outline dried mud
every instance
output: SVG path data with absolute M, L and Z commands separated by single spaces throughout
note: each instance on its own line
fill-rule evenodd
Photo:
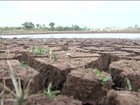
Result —
M 9 75 L 10 70 L 7 61 L 9 61 L 12 68 L 15 72 L 17 77 L 21 79 L 21 84 L 23 88 L 30 82 L 30 87 L 29 94 L 28 98 L 24 100 L 24 105 L 140 105 L 140 93 L 139 95 L 140 87 L 140 82 L 139 84 L 140 76 L 140 40 L 128 39 L 77 39 L 75 38 L 71 39 L 67 39 L 63 38 L 59 39 L 52 38 L 48 39 L 19 39 L 15 38 L 13 39 L 2 39 L 0 43 L 0 94 L 3 90 L 3 82 L 5 79 L 6 86 L 14 91 L 14 88 L 11 79 Z M 45 49 L 51 49 L 56 56 L 56 60 L 52 58 L 51 59 L 49 54 L 43 55 L 34 55 L 29 52 L 33 46 L 37 47 L 41 47 Z M 52 90 L 60 90 L 61 92 L 56 98 L 56 100 L 52 100 L 45 96 L 43 92 L 48 86 L 51 81 L 52 85 Z M 106 84 L 103 89 L 102 79 L 105 77 L 112 77 Z M 16 105 L 16 103 L 12 101 L 7 101 L 8 97 L 4 101 L 4 105 Z M 103 73 L 102 77 L 97 74 L 95 68 L 99 69 Z M 126 79 L 130 79 L 132 90 L 129 90 L 128 85 Z M 29 66 L 25 67 L 20 63 L 23 62 Z

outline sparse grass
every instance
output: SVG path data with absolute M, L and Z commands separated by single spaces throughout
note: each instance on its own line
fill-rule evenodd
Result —
M 56 54 L 51 50 L 53 49 L 45 49 L 41 47 L 35 47 L 33 46 L 29 51 L 31 54 L 36 55 L 48 55 L 51 60 L 52 58 L 55 63 L 57 61 L 57 57 Z
M 21 61 L 20 64 L 21 67 L 26 68 L 28 67 L 28 64 L 23 61 Z
M 33 46 L 30 50 L 29 52 L 34 55 L 47 55 L 49 52 L 50 51 L 41 47 L 35 47 Z
M 55 99 L 56 97 L 60 92 L 59 90 L 55 90 L 53 91 L 51 90 L 52 84 L 51 82 L 48 86 L 47 90 L 44 90 L 44 94 L 50 99 Z

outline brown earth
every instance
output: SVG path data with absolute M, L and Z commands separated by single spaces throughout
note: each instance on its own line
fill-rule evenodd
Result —
M 64 86 L 62 90 L 62 94 L 71 96 L 71 95 L 75 98 L 81 100 L 82 100 L 83 103 L 88 104 L 86 103 L 96 105 L 99 101 L 100 100 L 105 96 L 106 96 L 107 92 L 106 90 L 110 90 L 112 86 L 112 82 L 111 80 L 107 82 L 107 84 L 105 86 L 101 85 L 101 80 L 102 78 L 98 76 L 95 72 L 95 69 L 82 69 L 78 70 L 74 70 L 70 73 L 68 74 L 66 82 L 65 81 Z M 105 77 L 106 76 L 110 77 L 111 76 L 107 73 L 103 72 L 103 76 Z
M 123 88 L 127 88 L 127 84 L 126 79 L 128 78 L 131 82 L 133 92 L 134 91 L 138 91 L 140 88 L 140 82 L 139 84 L 140 76 L 140 68 L 139 70 L 140 66 L 140 61 L 132 60 L 120 60 L 116 62 L 113 62 L 111 63 L 109 68 L 112 76 L 112 78 L 115 84 L 115 87 Z
M 22 87 L 26 86 L 31 79 L 30 89 L 28 98 L 24 100 L 24 105 L 87 105 L 140 105 L 139 99 L 140 99 L 139 95 L 140 85 L 139 81 L 140 79 L 139 71 L 140 65 L 140 40 L 128 39 L 79 39 L 74 38 L 72 39 L 64 39 L 66 38 L 56 39 L 51 38 L 49 39 L 19 39 L 16 38 L 12 39 L 3 39 L 0 43 L 0 100 L 2 100 L 3 80 L 5 80 L 8 87 L 14 91 L 14 88 L 11 79 L 9 75 L 10 71 L 7 61 L 8 60 L 12 68 L 16 73 L 17 78 L 20 78 Z M 56 60 L 49 53 L 45 55 L 34 55 L 28 52 L 33 46 L 37 47 L 41 47 L 45 49 L 52 49 L 52 51 L 56 56 Z M 43 95 L 43 90 L 47 88 L 50 82 L 52 83 L 51 90 L 60 90 L 61 92 L 55 100 L 51 100 L 46 96 Z M 112 80 L 107 82 L 107 88 L 103 89 L 101 84 L 102 78 L 107 76 L 111 76 Z M 8 99 L 13 97 L 8 95 L 6 91 L 5 96 L 4 105 L 15 105 L 16 103 L 12 101 L 7 101 Z M 128 90 L 128 85 L 126 82 L 126 78 L 129 79 L 132 87 L 131 91 Z M 103 73 L 103 77 L 99 76 L 95 71 L 95 68 L 97 68 Z M 23 62 L 29 66 L 25 67 L 20 63 Z
M 105 97 L 104 101 L 101 102 L 100 105 L 140 105 L 140 95 L 139 97 L 138 93 L 132 93 L 128 91 L 125 91 L 121 92 L 123 91 L 118 91 L 110 90 L 107 95 L 107 97 Z

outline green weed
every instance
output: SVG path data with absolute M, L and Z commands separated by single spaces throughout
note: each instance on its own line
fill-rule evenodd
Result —
M 18 78 L 17 79 L 16 74 L 12 68 L 9 61 L 7 59 L 7 63 L 10 69 L 9 68 L 10 72 L 10 77 L 12 81 L 13 87 L 14 85 L 14 90 L 9 89 L 6 85 L 4 80 L 4 90 L 10 92 L 10 94 L 15 98 L 11 100 L 16 100 L 17 104 L 19 105 L 23 105 L 24 99 L 26 99 L 29 91 L 29 87 L 31 82 L 31 80 L 29 81 L 26 88 L 24 89 L 23 90 L 21 86 L 21 82 L 20 78 Z
M 28 82 L 27 86 L 22 89 L 21 85 L 21 81 L 20 78 L 17 78 L 16 75 L 15 71 L 13 70 L 9 61 L 10 60 L 6 60 L 7 63 L 9 67 L 9 72 L 10 70 L 9 74 L 12 81 L 13 87 L 14 85 L 14 90 L 9 89 L 6 85 L 4 80 L 3 82 L 4 84 L 3 89 L 4 87 L 3 91 L 5 92 L 6 91 L 10 92 L 10 93 L 14 98 L 12 100 L 16 101 L 18 105 L 23 105 L 24 101 L 24 99 L 26 99 L 28 95 L 30 83 L 31 83 L 32 79 Z M 9 49 L 7 50 L 8 56 L 10 56 L 10 54 Z M 3 103 L 2 101 L 1 103 Z M 4 96 L 4 93 L 3 94 Z
M 96 68 L 95 67 L 95 71 L 98 76 L 101 77 L 103 76 L 101 71 Z
M 55 90 L 53 91 L 51 90 L 52 84 L 53 83 L 50 83 L 47 88 L 47 90 L 44 90 L 44 94 L 50 99 L 55 99 L 56 97 L 60 92 L 59 90 Z
M 107 87 L 106 86 L 109 80 L 110 82 L 111 78 L 112 77 L 103 77 L 101 83 L 103 86 L 103 87 Z
M 52 60 L 56 62 L 57 61 L 57 57 L 55 53 L 54 55 L 54 52 L 50 49 L 44 49 L 40 47 L 38 47 L 38 48 L 33 46 L 29 51 L 31 54 L 36 55 L 48 55 L 50 59 L 54 59 Z
M 47 55 L 49 52 L 50 51 L 41 47 L 35 47 L 33 46 L 29 51 L 31 54 L 36 55 Z
M 132 89 L 131 81 L 127 78 L 126 79 L 127 87 L 130 92 Z
M 7 61 L 8 65 L 10 69 L 10 77 L 11 79 L 16 93 L 15 94 L 12 90 L 8 89 L 8 87 L 5 88 L 12 93 L 13 93 L 13 94 L 15 97 L 17 101 L 18 105 L 23 105 L 23 100 L 27 98 L 28 93 L 29 89 L 29 83 L 27 86 L 25 90 L 23 90 L 21 86 L 21 82 L 19 78 L 18 81 L 15 73 L 10 64 L 8 60 Z
M 112 78 L 107 76 L 105 77 L 104 77 L 102 72 L 96 68 L 95 71 L 98 76 L 102 78 L 101 81 L 101 85 L 102 83 L 103 88 L 106 88 L 108 81 L 112 80 L 110 79 Z
M 23 61 L 21 61 L 20 64 L 21 67 L 26 68 L 28 67 L 28 64 Z
M 49 56 L 51 56 L 51 60 L 52 59 L 56 62 L 58 58 L 57 58 L 56 54 L 53 53 Z

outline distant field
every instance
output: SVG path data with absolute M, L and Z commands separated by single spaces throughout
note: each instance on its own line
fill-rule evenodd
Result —
M 138 29 L 137 31 L 133 30 L 121 31 L 52 31 L 38 30 L 18 30 L 10 31 L 12 30 L 8 30 L 6 31 L 5 31 L 1 34 L 4 35 L 16 35 L 31 34 L 89 34 L 93 33 L 91 34 L 96 33 L 140 33 L 140 32 Z

